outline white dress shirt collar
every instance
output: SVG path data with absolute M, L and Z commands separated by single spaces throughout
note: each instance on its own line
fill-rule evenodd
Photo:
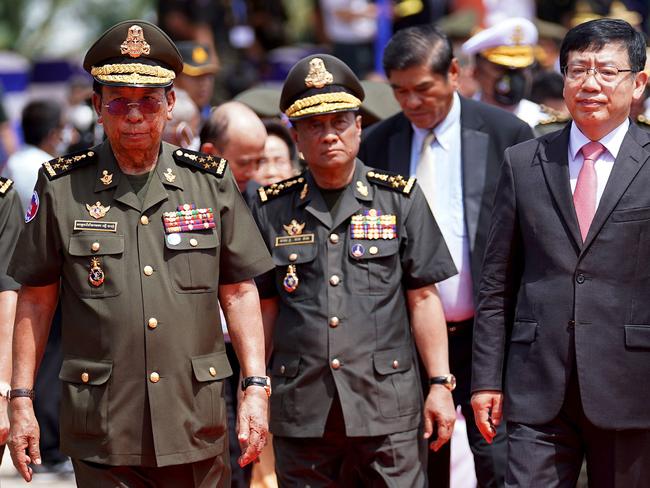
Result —
M 448 114 L 433 130 L 435 138 L 443 149 L 449 152 L 453 136 L 453 128 L 459 126 L 461 112 L 459 95 L 455 91 L 452 98 L 452 104 Z M 414 147 L 421 148 L 422 143 L 431 130 L 419 128 L 411 123 L 414 133 Z
M 617 156 L 625 136 L 631 123 L 627 117 L 624 122 L 616 128 L 599 140 L 615 160 Z M 571 158 L 575 160 L 578 153 L 584 145 L 590 142 L 590 139 L 586 137 L 573 121 L 571 124 L 569 144 L 569 150 Z

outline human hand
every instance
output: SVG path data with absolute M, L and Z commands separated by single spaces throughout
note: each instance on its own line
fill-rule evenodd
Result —
M 493 390 L 479 391 L 473 394 L 471 399 L 471 403 L 474 413 L 476 425 L 486 441 L 491 444 L 496 434 L 496 427 L 501 423 L 502 417 L 503 395 L 501 391 Z
M 437 451 L 451 438 L 456 417 L 452 396 L 450 391 L 442 385 L 432 385 L 425 401 L 424 410 L 424 438 L 429 439 L 433 435 L 435 426 L 437 435 L 436 439 L 430 443 L 430 449 Z
M 23 478 L 28 482 L 32 479 L 32 469 L 28 466 L 31 464 L 41 464 L 41 459 L 39 447 L 40 432 L 38 424 L 35 416 L 31 399 L 25 398 L 17 398 L 12 400 L 10 411 L 11 424 L 8 441 L 8 445 L 13 464 Z
M 237 428 L 238 436 L 242 454 L 238 461 L 240 466 L 243 467 L 257 459 L 266 444 L 268 435 L 268 397 L 264 389 L 259 387 L 251 386 L 243 394 L 239 403 Z

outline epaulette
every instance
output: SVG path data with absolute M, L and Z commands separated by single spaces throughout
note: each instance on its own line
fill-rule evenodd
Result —
M 5 193 L 6 194 L 13 184 L 13 180 L 6 178 L 0 176 L 0 196 L 4 197 Z
M 403 176 L 399 174 L 383 171 L 371 170 L 366 173 L 367 180 L 372 183 L 384 186 L 400 192 L 409 195 L 417 179 L 413 176 L 407 179 Z
M 288 192 L 296 190 L 304 183 L 303 191 L 305 191 L 306 185 L 304 175 L 300 175 L 273 184 L 258 188 L 258 195 L 261 202 L 265 203 L 270 200 Z
M 53 180 L 70 172 L 76 169 L 84 166 L 94 161 L 96 157 L 96 153 L 92 150 L 86 150 L 75 153 L 73 153 L 55 158 L 43 164 L 46 175 L 49 180 Z
M 173 156 L 176 162 L 182 164 L 195 167 L 203 171 L 214 175 L 222 179 L 227 166 L 227 160 L 218 156 L 214 156 L 200 152 L 180 148 L 174 151 Z

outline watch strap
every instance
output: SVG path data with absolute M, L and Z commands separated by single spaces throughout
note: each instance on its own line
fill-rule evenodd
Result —
M 32 401 L 34 398 L 34 390 L 32 389 L 28 389 L 23 388 L 19 389 L 12 389 L 8 392 L 8 396 L 9 400 L 13 400 L 14 398 L 25 397 L 30 398 Z
M 271 388 L 270 378 L 267 376 L 250 376 L 243 379 L 241 383 L 241 390 L 244 391 L 250 386 L 256 386 L 263 387 L 266 391 L 268 396 L 270 396 Z

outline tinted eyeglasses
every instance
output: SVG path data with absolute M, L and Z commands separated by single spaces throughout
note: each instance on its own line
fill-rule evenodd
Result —
M 109 114 L 117 116 L 127 115 L 130 111 L 131 107 L 135 107 L 144 115 L 158 113 L 162 105 L 162 101 L 151 97 L 145 97 L 135 101 L 124 98 L 117 98 L 104 105 L 108 110 Z

